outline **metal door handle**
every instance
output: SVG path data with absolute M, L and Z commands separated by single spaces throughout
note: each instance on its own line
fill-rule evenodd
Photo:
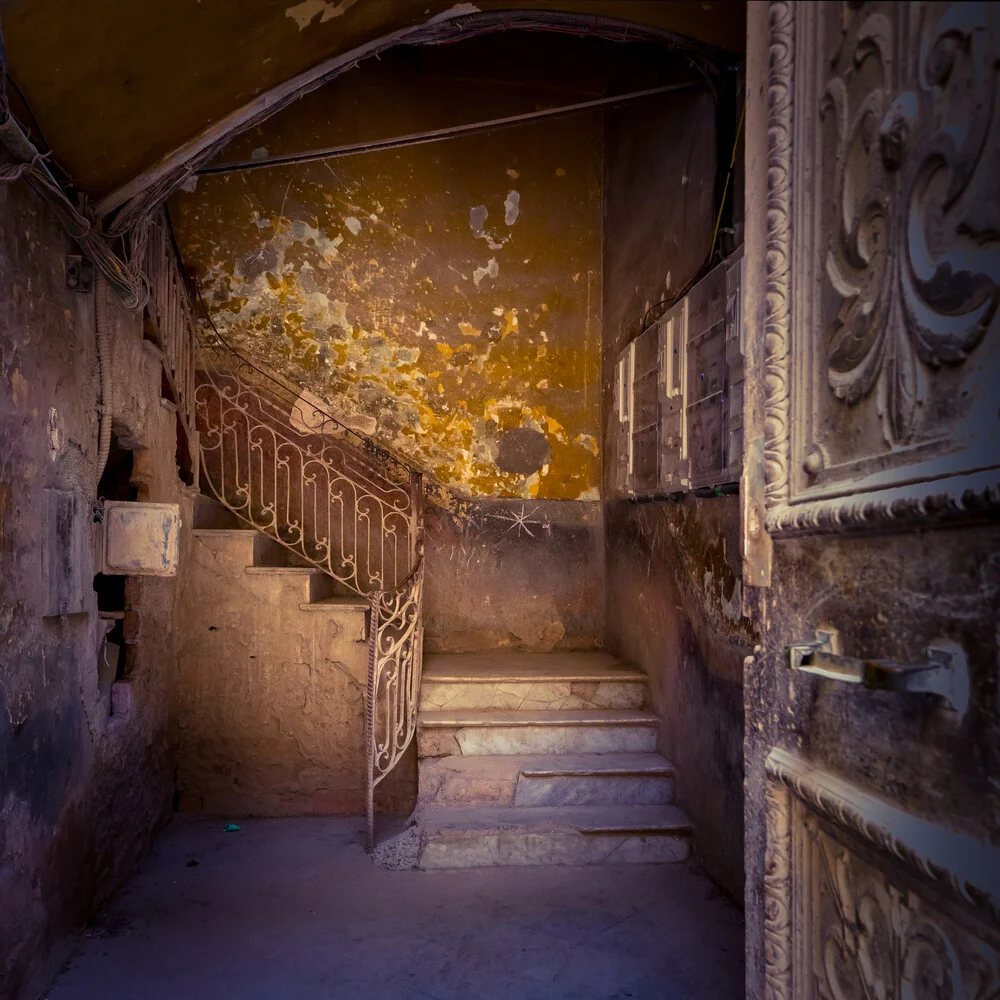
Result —
M 869 689 L 935 694 L 945 700 L 963 717 L 968 706 L 969 694 L 968 666 L 964 651 L 957 644 L 945 643 L 927 647 L 927 662 L 916 664 L 902 664 L 894 660 L 844 656 L 840 654 L 839 633 L 833 629 L 817 629 L 815 641 L 794 643 L 787 647 L 790 669 L 830 679 L 861 685 Z

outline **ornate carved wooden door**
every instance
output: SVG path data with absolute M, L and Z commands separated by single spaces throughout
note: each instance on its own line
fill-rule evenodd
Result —
M 747 85 L 761 112 L 748 136 L 748 287 L 759 281 L 761 291 L 747 298 L 748 459 L 743 481 L 745 582 L 752 584 L 762 641 L 746 672 L 748 997 L 907 1000 L 1000 997 L 1000 728 L 998 721 L 1000 533 L 1000 4 L 838 2 L 757 4 L 751 15 Z

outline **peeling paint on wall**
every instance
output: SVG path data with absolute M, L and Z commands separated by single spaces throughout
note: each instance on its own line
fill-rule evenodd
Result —
M 600 118 L 594 115 L 441 143 L 249 174 L 203 177 L 196 190 L 176 195 L 171 209 L 183 258 L 195 270 L 215 323 L 240 351 L 271 365 L 376 438 L 464 495 L 564 499 L 597 498 L 599 485 L 600 341 L 597 319 L 600 290 L 601 163 Z M 247 154 L 254 148 L 282 149 L 281 136 L 311 130 L 309 141 L 325 141 L 313 117 L 299 103 L 244 138 Z M 556 165 L 570 148 L 576 152 L 573 169 L 555 180 Z M 510 189 L 512 163 L 517 165 L 518 190 Z
M 358 0 L 340 0 L 336 2 L 332 0 L 302 0 L 302 2 L 286 9 L 285 12 L 286 16 L 293 19 L 301 32 L 319 16 L 317 23 L 320 24 L 342 15 L 355 4 Z
M 511 226 L 518 220 L 520 196 L 516 190 L 511 190 L 508 194 L 504 202 L 505 212 L 505 221 L 506 225 Z

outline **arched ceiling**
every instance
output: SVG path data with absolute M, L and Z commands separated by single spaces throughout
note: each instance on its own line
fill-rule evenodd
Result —
M 657 28 L 736 52 L 744 49 L 745 3 L 741 0 L 533 0 L 519 3 L 503 0 L 456 4 L 451 0 L 176 0 L 124 3 L 119 0 L 7 0 L 1 6 L 10 75 L 26 99 L 46 142 L 75 183 L 97 200 L 127 186 L 236 111 L 318 64 L 392 33 L 449 13 L 518 9 L 545 10 L 602 16 Z

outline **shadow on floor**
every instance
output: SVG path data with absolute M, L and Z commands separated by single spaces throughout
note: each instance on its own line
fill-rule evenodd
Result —
M 690 865 L 488 869 L 426 872 L 388 872 L 373 867 L 363 850 L 362 825 L 357 819 L 240 820 L 240 832 L 224 833 L 224 821 L 178 819 L 167 829 L 123 895 L 88 932 L 48 996 L 49 1000 L 349 1000 L 557 1000 L 736 1000 L 743 996 L 743 923 L 741 913 Z

